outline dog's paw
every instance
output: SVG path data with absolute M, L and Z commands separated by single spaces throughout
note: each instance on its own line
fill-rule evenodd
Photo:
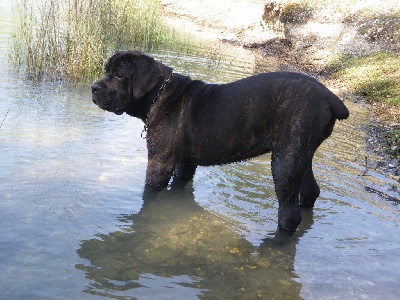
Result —
M 279 208 L 278 219 L 278 225 L 280 229 L 288 231 L 296 231 L 302 219 L 301 214 L 300 208 L 297 204 L 289 207 L 281 207 Z

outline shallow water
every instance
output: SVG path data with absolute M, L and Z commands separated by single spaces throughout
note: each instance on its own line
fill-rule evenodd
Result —
M 9 67 L 6 56 L 11 16 L 1 19 L 0 36 L 0 121 L 4 121 L 0 129 L 0 299 L 98 299 L 106 297 L 121 299 L 306 299 L 400 299 L 400 260 L 399 207 L 400 189 L 398 179 L 365 166 L 365 157 L 372 161 L 376 158 L 365 152 L 365 134 L 363 127 L 371 117 L 365 108 L 348 103 L 352 118 L 336 124 L 334 134 L 319 148 L 314 160 L 314 169 L 322 193 L 313 211 L 303 211 L 303 222 L 292 238 L 276 234 L 277 206 L 270 169 L 270 156 L 265 155 L 243 163 L 199 169 L 191 185 L 182 190 L 166 190 L 155 201 L 143 203 L 142 195 L 147 157 L 145 142 L 139 137 L 144 124 L 126 115 L 118 116 L 100 110 L 92 103 L 89 89 L 74 88 L 56 83 L 34 83 L 26 81 Z M 179 72 L 212 82 L 226 82 L 256 73 L 280 68 L 272 61 L 265 61 L 248 51 L 226 45 L 203 46 L 188 49 L 177 46 L 173 49 L 162 49 L 152 54 Z M 1 12 L 9 11 L 9 4 L 0 3 Z

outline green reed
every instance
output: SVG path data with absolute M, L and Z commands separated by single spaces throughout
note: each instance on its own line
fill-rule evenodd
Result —
M 115 50 L 131 48 L 142 50 L 149 50 L 168 40 L 173 39 L 173 34 L 167 30 L 161 21 L 159 15 L 160 4 L 159 0 L 34 0 L 20 0 L 16 8 L 16 23 L 14 35 L 14 49 L 12 57 L 13 62 L 22 69 L 31 79 L 40 80 L 46 77 L 68 80 L 74 82 L 91 80 L 99 75 L 103 70 L 104 62 Z

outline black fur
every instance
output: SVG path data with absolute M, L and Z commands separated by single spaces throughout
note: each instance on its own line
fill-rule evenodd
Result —
M 122 51 L 111 57 L 107 63 L 105 76 L 92 85 L 93 100 L 100 108 L 120 114 L 124 112 L 130 115 L 141 119 L 148 124 L 147 140 L 148 154 L 148 164 L 146 176 L 146 189 L 156 191 L 165 188 L 173 175 L 175 180 L 187 181 L 193 178 L 197 166 L 219 165 L 248 159 L 272 151 L 272 172 L 279 205 L 278 224 L 282 229 L 295 230 L 301 221 L 301 215 L 299 206 L 312 207 L 320 192 L 312 171 L 312 158 L 317 148 L 332 132 L 336 119 L 347 119 L 349 112 L 341 100 L 315 79 L 299 73 L 283 72 L 264 73 L 226 84 L 209 84 L 178 74 L 174 74 L 161 95 L 156 98 L 164 81 L 173 72 L 170 68 L 139 52 L 133 51 Z

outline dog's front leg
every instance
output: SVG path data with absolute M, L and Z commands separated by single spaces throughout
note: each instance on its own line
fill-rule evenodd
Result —
M 162 157 L 154 155 L 149 157 L 148 164 L 146 172 L 146 178 L 145 189 L 154 192 L 160 191 L 167 186 L 171 178 L 176 164 L 171 157 Z

